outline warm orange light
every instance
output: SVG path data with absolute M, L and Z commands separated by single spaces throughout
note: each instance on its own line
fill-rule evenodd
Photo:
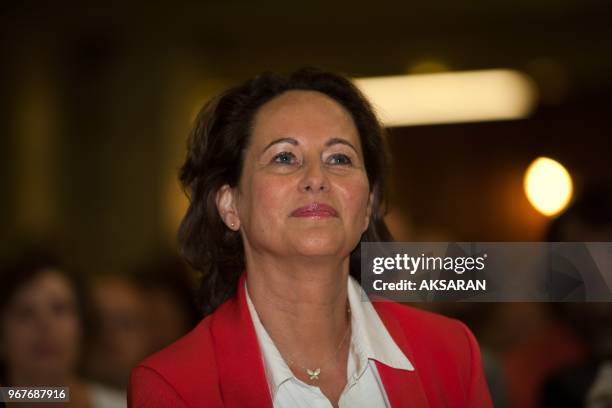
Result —
M 562 164 L 552 159 L 545 157 L 540 157 L 531 163 L 526 171 L 524 179 L 524 188 L 526 196 L 535 209 L 547 216 L 553 216 L 563 211 L 567 206 L 572 198 L 573 190 L 573 184 L 572 179 L 569 173 Z

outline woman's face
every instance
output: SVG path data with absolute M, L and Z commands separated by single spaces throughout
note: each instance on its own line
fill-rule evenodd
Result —
M 4 354 L 10 372 L 18 372 L 30 377 L 60 380 L 73 369 L 77 356 L 80 337 L 80 324 L 75 294 L 68 280 L 56 271 L 49 269 L 40 272 L 35 278 L 16 293 L 2 317 L 2 326 Z
M 247 252 L 291 257 L 300 256 L 345 259 L 358 243 L 363 232 L 367 229 L 373 196 L 370 192 L 358 131 L 348 111 L 330 97 L 315 91 L 292 90 L 284 93 L 263 105 L 255 116 L 249 147 L 246 152 L 241 179 L 237 191 L 222 187 L 217 201 L 221 214 L 228 209 L 230 216 L 225 218 L 227 224 L 236 223 L 235 230 L 239 225 Z

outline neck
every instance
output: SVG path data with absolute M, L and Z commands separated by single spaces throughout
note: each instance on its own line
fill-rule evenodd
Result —
M 310 258 L 290 260 L 256 256 L 251 254 L 247 259 L 247 286 L 250 297 L 264 327 L 285 358 L 293 358 L 298 352 L 300 362 L 304 364 L 317 364 L 333 355 L 347 331 L 350 321 L 347 312 L 348 299 L 347 286 L 349 259 L 339 260 L 331 259 L 314 260 Z

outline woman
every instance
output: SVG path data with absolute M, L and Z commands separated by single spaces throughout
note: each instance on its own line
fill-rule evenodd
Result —
M 104 408 L 125 407 L 125 394 L 85 380 L 77 372 L 78 360 L 86 330 L 85 320 L 86 310 L 83 291 L 72 275 L 66 272 L 54 257 L 42 251 L 28 251 L 12 262 L 3 265 L 0 276 L 0 386 L 21 387 L 69 387 L 70 403 L 59 403 L 51 406 L 62 406 Z M 48 406 L 40 403 L 14 403 L 18 407 L 35 406 Z
M 128 399 L 131 406 L 282 407 L 491 406 L 482 371 L 477 343 L 467 328 L 459 322 L 389 302 L 360 302 L 359 241 L 384 241 L 390 238 L 381 216 L 387 161 L 380 126 L 367 101 L 347 79 L 327 72 L 305 69 L 286 77 L 266 73 L 213 99 L 200 113 L 190 139 L 187 159 L 181 171 L 181 181 L 192 199 L 179 233 L 182 253 L 193 266 L 204 272 L 201 292 L 206 318 L 190 333 L 133 369 Z

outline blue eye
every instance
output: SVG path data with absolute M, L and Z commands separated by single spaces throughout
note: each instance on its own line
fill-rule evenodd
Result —
M 335 154 L 329 157 L 332 162 L 332 164 L 344 165 L 348 165 L 353 164 L 351 160 L 347 155 L 343 154 Z
M 296 157 L 293 153 L 289 152 L 281 152 L 273 157 L 273 161 L 274 163 L 285 164 L 292 164 L 296 161 Z

